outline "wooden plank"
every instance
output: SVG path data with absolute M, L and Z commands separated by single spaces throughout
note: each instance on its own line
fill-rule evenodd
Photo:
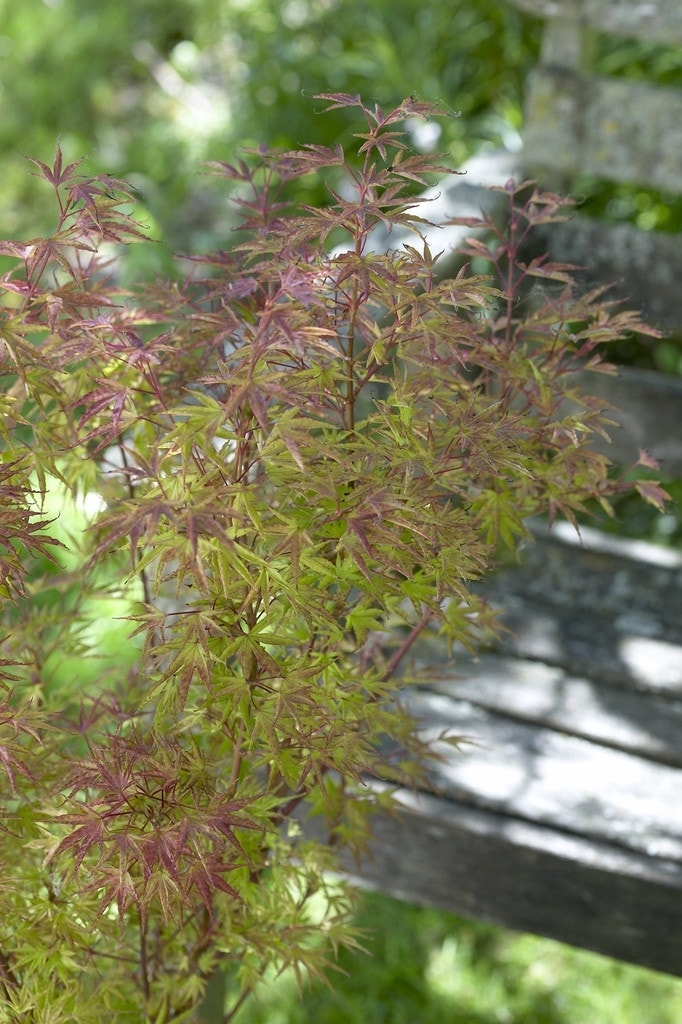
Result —
M 682 45 L 682 7 L 677 0 L 606 0 L 551 0 L 511 0 L 516 7 L 536 17 L 554 20 L 576 21 L 602 32 L 654 42 L 667 46 Z
M 531 537 L 541 542 L 550 541 L 583 551 L 612 555 L 629 563 L 638 563 L 653 568 L 663 568 L 677 572 L 682 570 L 682 551 L 676 548 L 608 533 L 591 526 L 581 525 L 578 531 L 566 521 L 559 521 L 551 526 L 542 518 L 528 520 L 528 526 Z M 677 378 L 668 377 L 652 372 L 652 376 L 675 385 L 671 394 L 676 395 L 680 392 L 676 386 L 682 382 Z M 640 370 L 632 371 L 634 385 Z M 662 398 L 658 398 L 659 404 L 664 405 Z M 621 380 L 620 376 L 612 380 Z M 621 373 L 626 372 L 623 367 Z
M 428 637 L 414 654 L 412 670 L 423 678 L 408 699 L 425 735 L 435 740 L 445 731 L 471 739 L 458 751 L 443 742 L 438 749 L 444 759 L 432 769 L 433 793 L 400 793 L 401 820 L 377 816 L 370 856 L 358 868 L 346 862 L 347 869 L 363 884 L 418 902 L 538 934 L 682 976 L 682 676 L 682 554 L 585 530 L 581 539 L 570 528 L 533 526 L 538 538 L 525 549 L 523 563 L 501 571 L 491 590 L 511 600 L 523 635 L 508 642 L 516 654 L 486 653 L 477 661 L 459 654 L 450 665 L 436 637 Z M 635 676 L 627 653 L 639 642 L 668 644 L 669 674 L 644 660 Z M 515 656 L 530 644 L 533 658 L 549 655 L 548 663 Z M 575 651 L 563 648 L 573 622 Z M 585 674 L 575 672 L 576 650 L 584 661 Z
M 483 590 L 492 603 L 505 610 L 500 619 L 509 630 L 498 645 L 503 653 L 559 666 L 572 674 L 626 689 L 679 697 L 682 693 L 682 563 L 679 554 L 644 544 L 596 544 L 594 531 L 582 533 L 587 546 L 581 549 L 570 528 L 560 528 L 539 536 L 524 549 L 522 561 L 487 579 Z M 647 562 L 643 555 L 647 551 L 660 560 Z M 626 555 L 625 551 L 638 550 L 637 558 Z
M 641 82 L 578 74 L 562 68 L 544 67 L 531 72 L 527 82 L 523 164 L 533 175 L 546 180 L 556 180 L 557 173 L 570 179 L 578 173 L 589 174 L 601 179 L 663 189 L 679 193 L 682 189 L 682 90 L 654 86 Z
M 539 542 L 525 552 L 525 564 L 499 574 L 521 606 L 532 596 L 531 623 L 550 604 L 595 626 L 596 637 L 584 637 L 588 671 L 583 677 L 562 668 L 509 655 L 485 654 L 478 661 L 457 656 L 453 670 L 434 636 L 416 651 L 413 669 L 425 680 L 410 696 L 410 708 L 433 739 L 446 731 L 473 739 L 458 752 L 443 744 L 443 760 L 433 771 L 434 794 L 399 794 L 405 811 L 400 821 L 377 817 L 370 858 L 357 871 L 362 883 L 410 900 L 528 931 L 682 976 L 682 688 L 660 679 L 656 671 L 635 683 L 617 671 L 602 680 L 604 664 L 589 654 L 613 614 L 626 616 L 620 621 L 624 641 L 633 640 L 632 628 L 653 630 L 661 614 L 678 679 L 682 670 L 682 555 L 646 544 L 585 532 L 586 549 L 569 528 L 549 534 L 538 525 Z M 657 588 L 678 594 L 672 608 L 654 599 Z M 535 621 L 535 638 L 542 637 L 544 623 Z
M 487 653 L 475 659 L 470 657 L 455 658 L 450 666 L 437 667 L 426 685 L 429 692 L 451 700 L 462 700 L 483 709 L 538 728 L 551 729 L 655 761 L 682 768 L 682 701 L 652 695 L 623 691 L 619 687 L 599 685 L 584 677 L 573 676 L 562 669 L 539 662 Z M 427 650 L 423 655 L 424 664 L 433 665 Z
M 682 864 L 682 770 L 554 730 L 531 725 L 464 701 L 419 691 L 410 697 L 409 708 L 420 724 L 421 733 L 433 742 L 445 760 L 435 765 L 431 773 L 436 792 L 444 798 L 617 847 L 646 856 Z M 458 753 L 436 740 L 443 730 L 469 738 Z
M 399 797 L 403 810 L 400 819 L 377 816 L 371 854 L 358 866 L 346 861 L 347 870 L 360 883 L 411 901 L 445 909 L 462 915 L 545 936 L 668 973 L 682 975 L 682 874 L 678 864 L 668 864 L 612 847 L 433 796 L 402 792 Z
M 644 231 L 628 223 L 609 224 L 598 219 L 575 215 L 565 223 L 537 227 L 531 239 L 533 254 L 549 253 L 552 259 L 575 264 L 582 269 L 575 274 L 576 280 L 585 286 L 611 285 L 610 296 L 643 313 L 648 324 L 672 333 L 682 333 L 682 290 L 677 286 L 682 276 L 682 250 L 678 236 L 662 232 Z M 530 166 L 527 173 L 534 174 Z
M 682 377 L 666 375 L 645 369 L 621 367 L 615 376 L 598 373 L 584 373 L 582 383 L 590 393 L 604 399 L 616 408 L 608 416 L 620 425 L 610 429 L 612 444 L 603 448 L 613 462 L 627 467 L 636 461 L 640 449 L 644 449 L 660 461 L 662 474 L 671 477 L 682 476 Z M 680 252 L 680 241 L 669 238 Z M 679 325 L 682 326 L 682 300 L 681 296 Z M 682 294 L 682 289 L 675 287 L 676 291 Z

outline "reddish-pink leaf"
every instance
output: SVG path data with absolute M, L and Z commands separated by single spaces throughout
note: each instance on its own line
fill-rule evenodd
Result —
M 639 456 L 636 465 L 657 470 L 660 468 L 658 461 L 651 455 L 643 449 L 639 449 Z
M 80 866 L 84 859 L 96 845 L 101 848 L 104 837 L 104 821 L 99 817 L 92 816 L 61 841 L 55 851 L 56 856 L 68 850 L 73 850 L 76 868 Z M 72 816 L 63 815 L 56 819 L 61 822 L 72 820 Z
M 661 511 L 665 511 L 666 504 L 671 500 L 670 495 L 658 484 L 653 481 L 638 481 L 635 485 L 637 491 L 645 501 Z

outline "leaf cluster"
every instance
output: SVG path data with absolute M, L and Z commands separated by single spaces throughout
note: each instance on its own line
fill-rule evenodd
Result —
M 530 514 L 575 517 L 622 487 L 589 442 L 608 425 L 604 410 L 576 384 L 578 369 L 608 370 L 600 350 L 643 325 L 596 294 L 577 296 L 568 267 L 519 255 L 531 227 L 562 215 L 564 199 L 508 182 L 509 225 L 478 222 L 464 253 L 494 272 L 439 280 L 435 255 L 421 238 L 423 208 L 408 195 L 444 169 L 406 146 L 405 120 L 438 113 L 412 97 L 388 112 L 345 94 L 324 94 L 328 109 L 355 110 L 361 122 L 352 163 L 341 149 L 310 145 L 285 153 L 261 149 L 211 169 L 230 189 L 241 218 L 239 238 L 230 249 L 186 257 L 179 277 L 122 290 L 104 253 L 141 235 L 124 182 L 84 177 L 76 164 L 35 165 L 55 194 L 59 224 L 51 237 L 0 246 L 15 264 L 2 278 L 3 433 L 0 482 L 6 699 L 0 721 L 0 767 L 7 777 L 0 838 L 7 870 L 0 885 L 0 995 L 8 1021 L 95 1020 L 192 1020 L 210 978 L 225 971 L 236 997 L 227 1021 L 270 966 L 319 976 L 335 948 L 358 942 L 346 919 L 350 895 L 327 880 L 340 846 L 362 854 L 375 808 L 390 806 L 392 784 L 423 784 L 426 748 L 400 700 L 413 643 L 426 628 L 438 630 L 451 649 L 474 646 L 495 622 L 470 585 L 493 568 L 501 544 L 515 550 Z M 78 659 L 88 656 L 86 596 L 124 594 L 139 655 L 79 695 L 77 681 L 67 692 L 49 685 L 46 655 L 57 647 Z M 77 498 L 96 494 L 100 510 L 63 564 L 44 515 L 42 497 L 57 480 Z M 326 207 L 289 205 L 288 183 L 333 168 L 346 176 Z M 411 230 L 417 242 L 380 253 L 371 248 L 375 226 Z M 646 484 L 645 498 L 663 500 L 653 484 Z M 313 839 L 305 821 L 319 822 Z

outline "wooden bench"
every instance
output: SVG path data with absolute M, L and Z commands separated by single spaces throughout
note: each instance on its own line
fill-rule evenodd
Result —
M 401 792 L 402 820 L 378 818 L 372 854 L 355 873 L 361 883 L 406 899 L 556 939 L 682 976 L 682 553 L 585 529 L 579 539 L 570 528 L 537 526 L 519 565 L 492 576 L 484 588 L 511 630 L 503 643 L 474 659 L 462 656 L 449 665 L 437 644 L 427 640 L 415 654 L 416 668 L 432 666 L 410 703 L 426 734 L 436 735 L 446 726 L 473 739 L 434 770 L 432 793 Z M 564 185 L 580 169 L 613 180 L 644 182 L 682 193 L 682 91 L 592 77 L 589 64 L 598 31 L 625 33 L 647 40 L 682 43 L 682 6 L 678 0 L 514 0 L 522 9 L 548 18 L 541 62 L 529 82 L 524 152 L 479 159 L 465 181 L 443 182 L 437 206 L 446 213 L 471 211 L 483 198 L 475 186 L 487 175 L 502 183 L 515 165 L 543 181 L 562 177 Z M 681 239 L 653 239 L 626 225 L 613 231 L 578 218 L 547 240 L 555 257 L 586 262 L 588 278 L 617 278 L 622 293 L 646 298 L 650 318 L 674 331 L 682 327 Z M 622 410 L 612 454 L 626 463 L 641 445 L 661 457 L 667 476 L 682 476 L 682 380 L 630 369 L 617 379 L 593 375 Z M 433 241 L 435 249 L 456 245 L 458 229 L 444 229 Z

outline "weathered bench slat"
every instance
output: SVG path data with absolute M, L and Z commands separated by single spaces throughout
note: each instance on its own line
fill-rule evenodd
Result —
M 578 75 L 565 70 L 546 67 L 535 71 L 529 78 L 526 105 L 527 124 L 524 139 L 524 164 L 533 173 L 544 174 L 550 167 L 553 175 L 584 173 L 603 179 L 680 192 L 682 188 L 682 167 L 680 161 L 682 150 L 682 90 L 652 86 L 627 80 Z M 620 111 L 628 111 L 627 117 L 622 117 Z
M 590 394 L 604 400 L 612 406 L 609 418 L 615 426 L 608 427 L 610 443 L 602 443 L 598 437 L 595 444 L 614 464 L 624 467 L 634 465 L 642 449 L 660 461 L 662 473 L 669 477 L 682 476 L 682 379 L 639 368 L 621 367 L 616 375 L 591 372 L 583 373 L 580 386 Z M 680 324 L 682 324 L 682 289 L 677 288 L 680 293 Z M 639 556 L 646 561 L 642 548 Z M 649 559 L 655 554 L 650 548 Z M 660 548 L 655 556 L 660 560 Z M 607 358 L 613 354 L 607 351 Z M 678 560 L 682 569 L 682 559 Z
M 516 7 L 532 15 L 550 20 L 578 20 L 581 24 L 602 32 L 654 42 L 669 46 L 682 44 L 682 8 L 677 0 L 638 0 L 634 3 L 629 0 L 581 0 L 580 4 L 573 0 L 512 0 Z
M 458 662 L 428 684 L 429 691 L 450 699 L 463 700 L 488 711 L 495 712 L 526 724 L 555 730 L 666 764 L 682 768 L 682 702 L 599 685 L 584 677 L 575 676 L 560 668 L 539 662 L 492 654 L 483 654 L 474 661 L 462 664 Z
M 652 326 L 675 333 L 682 329 L 682 291 L 678 284 L 682 274 L 682 252 L 678 236 L 661 232 L 644 232 L 628 223 L 607 224 L 595 218 L 574 214 L 566 223 L 552 225 L 552 230 L 537 228 L 532 239 L 533 252 L 548 253 L 552 259 L 576 265 L 582 269 L 575 274 L 575 279 L 587 288 L 597 285 L 612 285 L 609 295 L 625 303 L 625 307 L 639 310 Z
M 561 732 L 544 723 L 542 727 L 489 711 L 468 702 L 435 694 L 416 693 L 409 706 L 419 722 L 424 735 L 433 739 L 445 728 L 472 738 L 454 758 L 445 745 L 440 748 L 448 760 L 433 769 L 432 776 L 439 796 L 568 833 L 603 842 L 668 862 L 675 861 L 682 882 L 682 801 L 679 797 L 682 773 L 678 768 L 660 765 L 640 756 Z
M 486 594 L 506 608 L 503 619 L 517 631 L 478 659 L 456 654 L 451 663 L 434 635 L 425 638 L 414 652 L 411 671 L 421 682 L 409 696 L 409 706 L 429 738 L 446 731 L 469 738 L 458 751 L 442 743 L 443 761 L 434 767 L 432 793 L 400 793 L 402 821 L 378 818 L 370 858 L 351 871 L 365 883 L 404 898 L 568 942 L 682 976 L 682 554 L 585 530 L 580 543 L 571 528 L 558 526 L 550 532 L 537 526 L 537 539 L 523 551 L 521 562 L 486 580 Z M 649 658 L 664 649 L 669 660 Z
M 638 557 L 626 557 L 627 543 L 620 545 L 621 553 L 602 543 L 598 534 L 583 534 L 594 546 L 580 549 L 568 528 L 530 543 L 520 564 L 490 578 L 484 590 L 491 601 L 505 609 L 501 620 L 511 631 L 503 636 L 499 647 L 506 653 L 542 661 L 605 684 L 659 694 L 682 695 L 682 565 L 678 555 L 669 551 L 670 565 L 646 562 L 642 556 L 649 545 L 637 544 Z
M 458 914 L 541 935 L 673 974 L 682 975 L 682 907 L 679 872 L 658 860 L 594 841 L 434 796 L 404 792 L 400 796 L 402 811 L 400 818 L 381 817 L 376 820 L 372 856 L 363 861 L 361 878 L 350 862 L 347 869 L 362 883 L 401 898 L 439 907 Z

